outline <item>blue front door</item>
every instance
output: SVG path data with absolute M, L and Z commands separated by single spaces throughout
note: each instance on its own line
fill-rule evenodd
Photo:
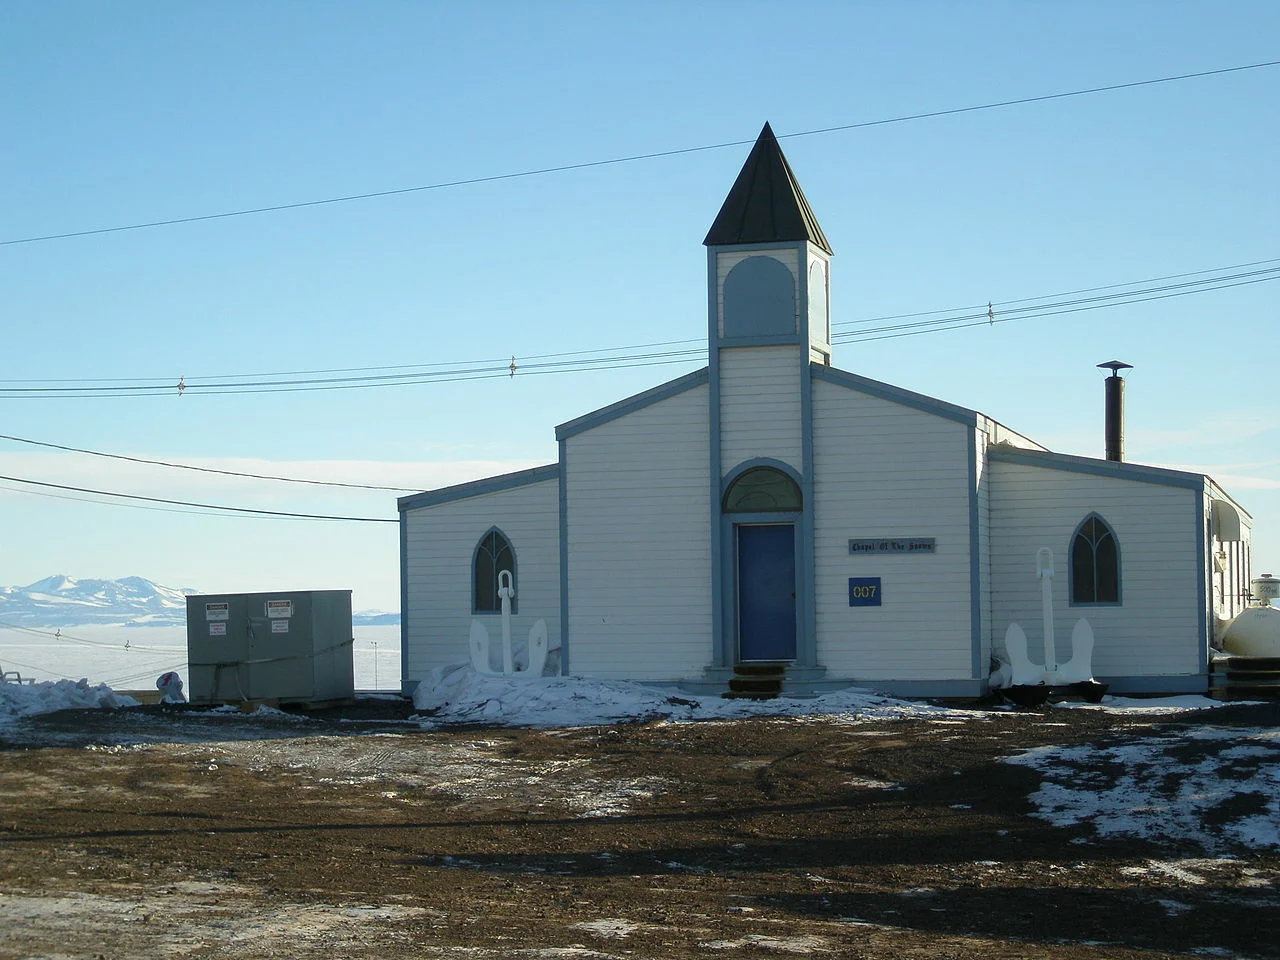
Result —
M 789 524 L 736 525 L 737 566 L 738 658 L 743 661 L 793 660 L 796 656 L 796 594 L 794 524 Z

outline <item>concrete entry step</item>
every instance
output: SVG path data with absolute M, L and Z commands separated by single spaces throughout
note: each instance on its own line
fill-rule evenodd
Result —
M 741 676 L 773 676 L 780 677 L 784 675 L 787 665 L 783 663 L 767 662 L 742 662 L 734 665 L 735 674 Z
M 725 698 L 734 698 L 764 700 L 777 698 L 781 692 L 787 664 L 777 663 L 752 663 L 735 663 L 734 676 L 729 679 L 729 690 L 721 694 Z
M 780 690 L 780 683 L 777 678 L 763 677 L 735 677 L 729 680 L 730 691 L 744 693 L 760 693 L 776 695 Z

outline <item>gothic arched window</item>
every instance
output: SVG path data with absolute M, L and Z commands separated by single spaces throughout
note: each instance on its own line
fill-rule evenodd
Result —
M 473 593 L 473 613 L 495 613 L 501 611 L 501 602 L 498 594 L 500 573 L 505 570 L 510 572 L 512 588 L 516 588 L 516 568 L 513 550 L 509 540 L 496 528 L 491 528 L 478 543 L 474 553 L 472 567 Z M 511 601 L 511 613 L 516 613 L 518 593 Z
M 1116 604 L 1120 602 L 1120 566 L 1118 545 L 1111 527 L 1096 513 L 1085 518 L 1077 528 L 1072 538 L 1070 550 L 1070 602 L 1074 604 Z

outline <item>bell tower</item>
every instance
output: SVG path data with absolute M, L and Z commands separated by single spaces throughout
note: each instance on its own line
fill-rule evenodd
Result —
M 813 544 L 813 497 L 812 364 L 831 363 L 828 280 L 831 249 L 771 129 L 766 122 L 703 242 L 708 250 L 708 307 L 711 549 L 714 651 L 707 678 L 720 680 L 746 662 L 785 664 L 787 686 L 811 681 L 824 672 L 816 662 Z
M 708 249 L 709 367 L 712 403 L 712 454 L 722 479 L 740 464 L 753 459 L 779 460 L 802 477 L 810 475 L 806 441 L 809 437 L 810 363 L 830 364 L 831 350 L 828 302 L 830 247 L 771 129 L 766 123 L 703 242 Z
M 802 360 L 830 364 L 829 283 L 831 249 L 768 123 L 765 124 L 704 241 L 709 253 L 710 321 L 710 349 L 791 344 L 805 346 Z

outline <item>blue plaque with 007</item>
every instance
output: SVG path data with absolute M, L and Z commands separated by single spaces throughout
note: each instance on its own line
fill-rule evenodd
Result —
M 849 606 L 853 607 L 864 606 L 882 606 L 881 577 L 861 577 L 859 578 L 849 578 Z

